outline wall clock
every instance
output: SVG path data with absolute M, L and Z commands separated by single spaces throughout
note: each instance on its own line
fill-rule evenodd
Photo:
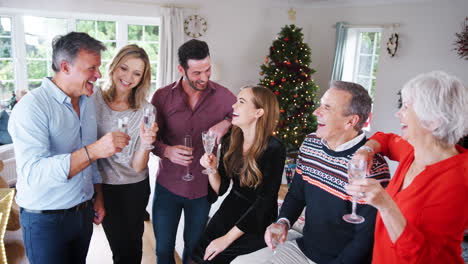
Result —
M 206 19 L 198 15 L 192 15 L 188 17 L 187 17 L 184 22 L 184 33 L 190 37 L 196 38 L 200 37 L 206 33 L 207 29 L 207 24 Z

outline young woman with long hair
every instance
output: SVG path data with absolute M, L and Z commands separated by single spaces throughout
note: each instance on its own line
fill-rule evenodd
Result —
M 127 133 L 131 139 L 128 145 L 119 153 L 108 158 L 98 160 L 98 166 L 103 182 L 102 186 L 106 216 L 103 222 L 104 230 L 112 251 L 114 263 L 141 263 L 142 253 L 142 237 L 144 230 L 144 215 L 150 192 L 148 173 L 149 146 L 154 142 L 158 128 L 155 122 L 151 128 L 145 128 L 143 121 L 145 110 L 153 112 L 154 108 L 146 99 L 150 86 L 150 65 L 147 53 L 141 48 L 136 45 L 127 45 L 116 54 L 109 66 L 107 82 L 102 89 L 96 89 L 94 96 L 97 112 L 98 135 L 101 136 L 112 131 L 117 131 L 117 120 L 128 119 Z
M 273 135 L 278 121 L 279 113 L 278 101 L 272 91 L 264 87 L 258 86 L 247 86 L 242 88 L 233 107 L 233 114 L 231 135 L 224 137 L 219 167 L 213 154 L 203 156 L 199 162 L 206 168 L 211 168 L 214 172 L 208 175 L 211 189 L 220 196 L 226 192 L 232 179 L 233 186 L 229 194 L 209 223 L 201 241 L 193 253 L 192 260 L 198 263 L 229 263 L 239 255 L 250 253 L 266 246 L 263 237 L 266 227 L 277 219 L 277 200 L 286 154 L 284 145 Z

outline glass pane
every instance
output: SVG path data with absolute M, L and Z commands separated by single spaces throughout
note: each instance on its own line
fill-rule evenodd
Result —
M 84 32 L 88 34 L 93 37 L 96 37 L 95 26 L 95 21 L 91 20 L 77 20 L 76 23 L 76 30 L 79 32 Z
M 367 54 L 372 54 L 374 46 L 374 38 L 375 32 L 362 32 L 360 35 L 361 40 L 361 44 L 360 53 Z
M 150 64 L 151 66 L 151 79 L 152 81 L 156 80 L 157 76 L 157 63 L 152 63 Z
M 47 61 L 28 61 L 27 64 L 28 79 L 41 79 L 47 76 Z
M 14 78 L 14 69 L 13 62 L 10 60 L 1 60 L 0 63 L 0 80 L 13 80 Z
M 371 98 L 374 98 L 376 85 L 376 79 L 372 79 L 371 85 L 371 89 L 370 92 Z
M 107 79 L 108 78 L 107 74 L 108 68 L 108 63 L 109 65 L 111 61 L 102 61 L 101 64 L 100 69 L 99 67 L 102 76 L 99 80 L 103 79 Z
M 102 40 L 115 40 L 116 38 L 116 23 L 111 21 L 98 21 L 97 24 L 97 39 Z
M 48 44 L 46 39 L 39 36 L 26 35 L 26 52 L 27 58 L 47 58 L 48 49 L 50 54 L 51 50 L 51 49 Z
M 378 67 L 379 56 L 377 54 L 374 59 L 373 71 L 372 76 L 373 77 L 375 78 L 377 73 Z
M 370 76 L 371 72 L 372 58 L 372 56 L 368 55 L 360 55 L 359 59 L 358 74 L 361 75 L 365 75 Z
M 147 53 L 149 57 L 150 61 L 158 61 L 158 52 L 159 44 L 155 43 L 137 43 L 137 45 L 138 45 L 144 49 Z
M 376 35 L 376 49 L 375 53 L 378 55 L 380 52 L 381 37 L 381 33 L 380 32 L 376 32 L 375 37 Z
M 4 101 L 9 100 L 12 96 L 15 89 L 15 87 L 14 82 L 10 82 L 0 81 L 0 100 Z
M 0 17 L 0 35 L 3 36 L 11 36 L 11 18 L 5 17 Z
M 107 49 L 102 54 L 102 60 L 111 60 L 116 53 L 116 43 L 114 42 L 104 42 L 105 45 Z
M 159 41 L 159 27 L 157 26 L 148 26 L 148 25 L 144 27 L 144 32 L 145 32 L 144 36 L 144 40 L 147 41 Z
M 365 77 L 359 77 L 358 76 L 357 83 L 361 85 L 369 91 L 370 86 L 371 82 L 370 84 L 370 79 Z
M 40 81 L 28 81 L 28 89 L 31 90 L 37 88 L 41 85 L 42 82 Z
M 30 58 L 44 58 L 51 57 L 51 43 L 54 38 L 58 35 L 63 35 L 67 33 L 67 19 L 61 19 L 24 16 L 24 23 L 25 37 L 27 57 Z
M 11 38 L 0 38 L 0 58 L 10 58 L 12 57 L 11 46 Z
M 128 40 L 131 41 L 141 41 L 143 38 L 143 26 L 141 25 L 128 25 Z
M 155 92 L 157 88 L 156 86 L 156 82 L 151 82 L 150 91 L 148 94 L 150 95 L 149 100 L 151 100 L 152 96 L 154 92 L 154 90 Z

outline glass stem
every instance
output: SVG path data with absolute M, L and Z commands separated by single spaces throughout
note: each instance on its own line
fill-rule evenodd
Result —
M 357 198 L 353 196 L 352 205 L 352 216 L 355 217 L 356 215 L 357 199 Z

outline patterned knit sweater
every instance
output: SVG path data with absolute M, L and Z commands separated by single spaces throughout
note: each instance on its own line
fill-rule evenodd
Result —
M 347 176 L 347 165 L 354 152 L 366 142 L 366 138 L 347 150 L 336 152 L 327 148 L 314 133 L 307 136 L 300 149 L 296 172 L 292 183 L 281 209 L 279 218 L 286 217 L 291 223 L 295 223 L 305 206 L 305 225 L 303 231 L 303 237 L 297 240 L 299 246 L 308 258 L 317 263 L 354 263 L 358 264 L 370 263 L 372 248 L 376 209 L 359 201 L 356 213 L 366 218 L 363 224 L 351 224 L 344 221 L 341 216 L 351 213 L 352 197 L 346 193 L 344 186 L 348 183 Z M 380 180 L 386 185 L 390 177 L 387 163 L 381 155 L 375 155 L 370 177 Z

